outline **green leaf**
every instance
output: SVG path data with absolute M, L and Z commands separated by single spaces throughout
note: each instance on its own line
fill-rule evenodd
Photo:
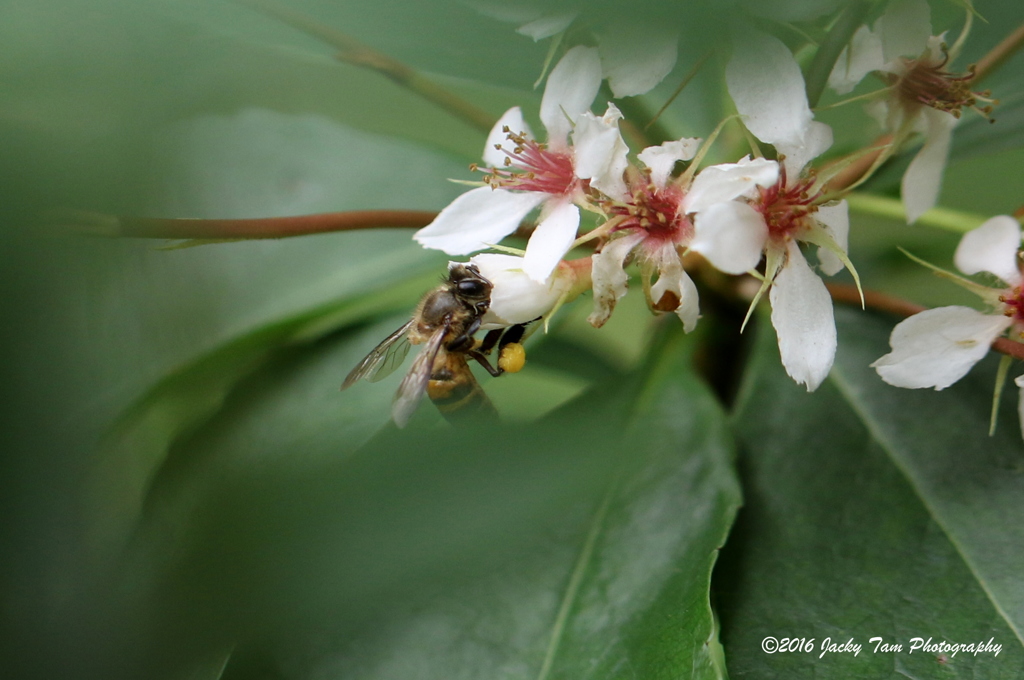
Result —
M 1024 594 L 1019 571 L 1024 543 L 1024 478 L 1020 473 L 1021 436 L 1010 403 L 1004 404 L 1002 425 L 994 438 L 987 437 L 992 362 L 947 391 L 901 390 L 884 384 L 867 364 L 885 353 L 893 321 L 841 308 L 836 315 L 841 347 L 830 378 L 811 396 L 790 381 L 780 367 L 773 331 L 765 324 L 760 329 L 755 358 L 733 420 L 742 444 L 741 464 L 748 501 L 718 572 L 724 646 L 733 676 L 836 677 L 882 677 L 892 673 L 907 677 L 1016 678 L 1024 660 L 1021 624 L 1024 620 Z M 912 637 L 966 644 L 990 641 L 1003 647 L 999 654 L 909 652 Z M 815 651 L 767 654 L 760 648 L 765 637 L 814 639 Z M 832 653 L 820 658 L 823 639 L 842 644 L 851 638 L 863 646 L 859 655 Z M 875 652 L 872 636 L 904 647 L 902 652 Z
M 399 309 L 429 287 L 435 276 L 418 277 L 368 296 L 363 294 L 344 298 L 261 327 L 228 342 L 182 366 L 156 384 L 122 414 L 101 441 L 91 473 L 88 489 L 89 539 L 97 556 L 118 551 L 133 532 L 141 516 L 146 495 L 175 442 L 200 426 L 217 412 L 238 382 L 253 372 L 283 349 L 312 342 L 332 331 L 362 322 L 383 312 Z M 332 374 L 338 385 L 345 372 Z
M 328 341 L 266 367 L 244 385 L 210 424 L 175 450 L 190 462 L 167 469 L 149 505 L 150 520 L 135 560 L 159 564 L 173 553 L 176 577 L 161 599 L 190 603 L 176 619 L 161 622 L 165 645 L 186 633 L 196 659 L 232 643 L 240 650 L 228 667 L 268 655 L 287 677 L 406 677 L 502 677 L 577 678 L 588 672 L 600 677 L 720 678 L 725 676 L 708 595 L 711 568 L 740 501 L 731 464 L 732 448 L 721 408 L 691 371 L 689 342 L 674 325 L 643 371 L 614 380 L 534 424 L 509 426 L 470 422 L 455 429 L 439 422 L 432 405 L 425 404 L 406 430 L 387 428 L 360 450 L 354 419 L 385 419 L 393 384 L 365 385 L 357 398 L 378 410 L 375 417 L 355 401 L 330 393 L 324 376 L 352 363 L 355 354 Z
M 134 184 L 157 161 L 163 126 L 200 115 L 231 115 L 245 109 L 259 108 L 292 114 L 316 114 L 365 132 L 393 135 L 466 159 L 478 159 L 486 135 L 380 74 L 337 61 L 329 48 L 249 8 L 233 3 L 195 3 L 179 8 L 176 2 L 104 0 L 86 6 L 51 0 L 12 8 L 0 30 L 5 57 L 0 73 L 10 85 L 6 92 L 12 113 L 5 119 L 46 155 L 65 156 L 66 166 L 84 171 L 113 156 L 121 157 L 120 180 Z M 530 93 L 438 76 L 439 81 L 497 116 L 514 104 L 526 104 Z M 448 43 L 463 35 L 479 38 L 478 33 L 449 31 Z M 422 37 L 413 43 L 436 45 L 434 38 Z M 379 32 L 389 27 L 381 16 L 377 18 Z M 460 13 L 476 16 L 472 10 L 462 7 Z M 79 68 L 86 53 L 89 68 Z M 76 72 L 76 79 L 66 79 L 67 72 Z M 474 65 L 488 62 L 476 57 Z

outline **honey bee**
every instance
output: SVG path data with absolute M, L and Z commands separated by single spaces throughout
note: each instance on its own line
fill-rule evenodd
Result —
M 486 356 L 500 340 L 501 350 L 514 345 L 509 353 L 517 358 L 521 351 L 520 341 L 526 327 L 522 325 L 490 331 L 479 345 L 473 336 L 480 329 L 482 316 L 489 310 L 492 285 L 473 264 L 452 264 L 446 281 L 421 299 L 411 320 L 384 339 L 347 376 L 341 389 L 346 389 L 363 378 L 375 383 L 390 374 L 400 366 L 412 345 L 424 345 L 402 381 L 393 400 L 392 417 L 398 427 L 405 426 L 426 393 L 445 417 L 472 412 L 483 412 L 496 415 L 496 411 L 469 369 L 468 358 L 476 360 L 494 377 L 520 369 L 522 361 L 499 359 L 499 368 L 492 367 Z

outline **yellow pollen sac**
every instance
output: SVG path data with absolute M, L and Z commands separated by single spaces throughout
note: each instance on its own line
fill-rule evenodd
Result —
M 525 364 L 526 359 L 525 350 L 522 344 L 518 343 L 510 343 L 502 347 L 498 361 L 498 368 L 506 372 L 515 373 L 521 371 Z

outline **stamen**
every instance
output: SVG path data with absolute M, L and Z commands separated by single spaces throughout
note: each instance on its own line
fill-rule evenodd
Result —
M 1003 314 L 1008 317 L 1012 318 L 1019 324 L 1024 324 L 1024 285 L 1016 287 L 1009 292 L 999 295 L 998 300 L 1004 305 Z
M 786 186 L 786 174 L 784 166 L 780 170 L 780 176 L 776 184 L 766 188 L 758 188 L 759 198 L 753 205 L 762 215 L 768 228 L 770 237 L 783 240 L 795 237 L 813 226 L 808 218 L 819 209 L 817 203 L 821 196 L 820 191 L 812 192 L 815 181 L 814 175 L 807 175 L 790 188 Z
M 969 88 L 976 75 L 976 64 L 968 65 L 966 73 L 956 74 L 945 69 L 950 57 L 943 45 L 943 56 L 938 61 L 924 57 L 913 60 L 903 60 L 907 71 L 901 76 L 894 79 L 897 93 L 904 102 L 911 105 L 924 105 L 950 114 L 957 118 L 961 117 L 963 108 L 973 109 L 991 121 L 991 106 L 977 106 L 978 101 L 992 103 L 990 91 L 974 92 Z
M 641 230 L 645 232 L 649 247 L 656 248 L 661 244 L 667 242 L 678 244 L 688 242 L 693 234 L 693 226 L 689 219 L 679 213 L 684 192 L 677 186 L 673 184 L 661 189 L 652 184 L 647 175 L 639 175 L 631 181 L 630 196 L 626 202 L 606 201 L 603 206 L 606 213 L 620 219 L 613 231 L 628 230 Z
M 563 195 L 572 191 L 580 184 L 574 174 L 572 157 L 566 153 L 558 153 L 548 150 L 545 145 L 528 138 L 524 133 L 514 133 L 505 125 L 503 130 L 510 141 L 515 145 L 511 151 L 501 144 L 496 144 L 495 148 L 505 154 L 501 168 L 494 168 L 488 171 L 484 181 L 493 188 L 529 191 L 558 195 Z

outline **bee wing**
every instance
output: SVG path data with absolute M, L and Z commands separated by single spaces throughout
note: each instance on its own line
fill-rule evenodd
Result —
M 407 334 L 415 321 L 411 320 L 386 338 L 379 344 L 349 373 L 341 387 L 343 391 L 361 379 L 366 379 L 371 382 L 376 382 L 385 378 L 400 366 L 409 351 L 410 343 Z
M 397 427 L 405 427 L 427 390 L 435 361 L 443 346 L 443 342 L 447 335 L 447 326 L 441 326 L 433 334 L 424 345 L 407 374 L 402 381 L 395 396 L 392 407 L 392 415 Z

